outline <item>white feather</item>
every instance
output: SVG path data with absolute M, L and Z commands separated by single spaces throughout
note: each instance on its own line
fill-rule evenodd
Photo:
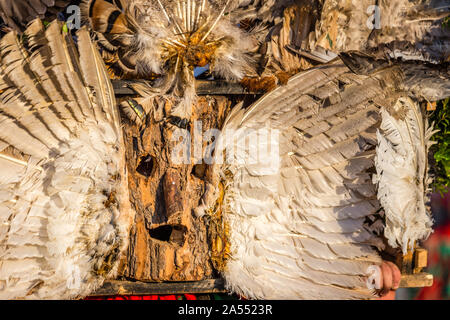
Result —
M 380 129 L 377 133 L 378 143 L 375 161 L 377 173 L 374 177 L 374 182 L 378 184 L 378 197 L 386 215 L 386 224 L 385 235 L 392 247 L 400 247 L 405 255 L 408 250 L 412 250 L 418 241 L 427 238 L 432 231 L 432 220 L 426 209 L 426 191 L 428 187 L 426 179 L 428 148 L 430 144 L 428 140 L 430 136 L 428 132 L 426 137 L 423 116 L 417 103 L 408 98 L 400 98 L 392 109 L 381 109 L 382 121 Z

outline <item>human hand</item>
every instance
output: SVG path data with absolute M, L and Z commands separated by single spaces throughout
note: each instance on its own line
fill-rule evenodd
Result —
M 398 267 L 393 263 L 388 261 L 384 261 L 380 267 L 381 271 L 380 278 L 381 288 L 379 293 L 381 298 L 379 300 L 391 300 L 395 299 L 395 290 L 399 288 L 401 277 L 401 273 Z

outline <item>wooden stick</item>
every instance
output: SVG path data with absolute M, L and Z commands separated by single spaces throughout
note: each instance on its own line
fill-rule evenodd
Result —
M 433 285 L 433 275 L 426 273 L 419 273 L 417 274 L 406 274 L 402 275 L 400 284 L 400 288 L 410 288 L 425 287 L 429 287 Z
M 224 281 L 221 279 L 213 279 L 209 280 L 206 280 L 194 282 L 175 282 L 153 283 L 122 281 L 106 281 L 102 287 L 92 294 L 92 296 L 104 296 L 127 295 L 158 295 L 181 294 L 201 294 L 222 293 L 226 293 L 224 286 Z
M 201 96 L 202 95 L 248 95 L 263 94 L 263 92 L 250 92 L 243 87 L 237 82 L 232 82 L 219 80 L 217 81 L 196 81 L 196 87 L 197 95 Z M 130 86 L 130 84 L 135 83 L 142 83 L 146 81 L 113 80 L 112 80 L 114 91 L 116 95 L 133 95 L 137 94 Z
M 420 249 L 416 249 L 414 256 L 414 268 L 413 273 L 416 274 L 420 273 L 422 270 L 422 269 L 427 267 L 427 254 L 428 254 L 427 250 L 419 248 Z
M 193 282 L 172 282 L 156 283 L 136 282 L 111 280 L 113 281 L 106 281 L 102 287 L 92 294 L 92 296 L 104 296 L 127 295 L 158 295 L 181 294 L 202 294 L 223 293 L 227 292 L 224 287 L 224 281 L 221 279 L 212 279 Z M 406 275 L 402 275 L 400 284 L 400 288 L 430 287 L 433 283 L 433 275 L 425 273 L 418 273 L 420 274 Z

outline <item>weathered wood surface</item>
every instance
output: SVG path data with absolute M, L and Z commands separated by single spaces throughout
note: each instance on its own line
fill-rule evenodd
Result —
M 420 273 L 422 270 L 422 269 L 427 267 L 428 263 L 428 262 L 427 258 L 428 254 L 427 250 L 420 248 L 418 250 L 417 248 L 414 257 L 414 268 L 413 273 L 416 274 Z
M 417 248 L 413 251 L 408 251 L 407 255 L 398 254 L 396 263 L 402 273 L 400 285 L 401 288 L 405 288 L 426 287 L 432 286 L 433 282 L 433 275 L 423 272 L 422 273 L 422 269 L 427 267 L 427 257 L 428 253 L 427 250 L 419 247 L 415 247 Z
M 98 290 L 91 295 L 93 296 L 104 296 L 127 295 L 158 295 L 181 294 L 202 294 L 221 293 L 225 293 L 224 282 L 222 279 L 209 279 L 211 280 L 206 280 L 194 282 L 177 282 L 155 283 L 136 282 L 124 281 L 108 281 Z
M 217 277 L 210 256 L 210 242 L 208 236 L 207 217 L 199 218 L 193 213 L 205 191 L 208 178 L 208 169 L 206 165 L 199 164 L 194 166 L 194 160 L 189 164 L 177 164 L 172 161 L 171 154 L 178 142 L 172 140 L 172 134 L 181 128 L 167 117 L 171 107 L 169 103 L 159 103 L 142 127 L 126 122 L 123 129 L 127 150 L 126 155 L 128 164 L 130 196 L 131 202 L 136 211 L 135 223 L 131 230 L 128 254 L 121 262 L 119 278 L 131 279 L 148 282 L 177 281 L 198 281 Z M 185 127 L 193 138 L 196 120 L 201 120 L 201 134 L 210 129 L 221 129 L 226 116 L 231 108 L 232 102 L 224 97 L 217 96 L 213 97 L 200 97 L 194 109 L 192 119 Z M 206 147 L 205 141 L 202 147 Z
M 400 288 L 408 288 L 425 287 L 429 287 L 433 285 L 433 275 L 426 273 L 420 273 L 418 274 L 403 274 L 401 278 L 400 284 Z
M 103 296 L 126 295 L 156 295 L 179 294 L 201 294 L 222 293 L 226 293 L 223 279 L 210 279 L 194 282 L 175 282 L 153 283 L 122 281 L 106 281 L 102 287 L 92 294 L 92 296 Z M 407 275 L 402 275 L 400 286 L 401 288 L 430 287 L 433 283 L 433 275 L 425 273 L 419 273 L 421 274 Z

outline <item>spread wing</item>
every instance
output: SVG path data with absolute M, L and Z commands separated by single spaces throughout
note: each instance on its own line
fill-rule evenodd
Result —
M 379 108 L 389 109 L 396 102 L 395 93 L 384 88 L 396 89 L 397 85 L 393 76 L 396 72 L 388 69 L 371 77 L 352 74 L 339 60 L 331 64 L 301 73 L 293 77 L 287 84 L 266 95 L 247 110 L 236 108 L 230 116 L 218 144 L 218 157 L 222 156 L 221 150 L 226 150 L 227 156 L 219 171 L 224 178 L 225 194 L 223 206 L 225 223 L 229 229 L 230 255 L 224 274 L 228 288 L 249 298 L 282 299 L 338 299 L 375 297 L 366 283 L 370 265 L 378 265 L 381 259 L 377 250 L 384 246 L 379 235 L 384 230 L 383 211 L 376 186 L 372 181 L 378 147 L 379 135 L 388 137 L 388 132 L 378 130 L 382 121 L 386 121 Z M 405 184 L 423 198 L 423 191 L 413 181 Z M 394 191 L 389 200 L 399 201 L 401 191 Z M 233 130 L 235 140 L 225 138 L 228 130 Z M 416 228 L 428 230 L 428 225 L 422 222 Z M 402 229 L 403 225 L 393 222 L 391 228 Z M 424 132 L 416 133 L 420 137 Z M 422 167 L 417 171 L 424 172 Z
M 0 16 L 9 27 L 14 29 L 23 31 L 29 22 L 37 18 L 43 19 L 49 16 L 55 17 L 57 12 L 69 4 L 71 0 L 0 0 Z
M 118 257 L 127 245 L 127 232 L 132 213 L 129 207 L 124 152 L 119 116 L 115 107 L 115 98 L 102 61 L 85 28 L 77 33 L 79 47 L 75 46 L 70 35 L 64 32 L 61 24 L 53 22 L 46 30 L 40 20 L 35 20 L 20 38 L 15 31 L 8 34 L 0 41 L 0 125 L 2 129 L 0 133 L 0 299 L 65 299 L 85 296 L 100 285 L 105 277 L 113 276 L 116 272 Z

